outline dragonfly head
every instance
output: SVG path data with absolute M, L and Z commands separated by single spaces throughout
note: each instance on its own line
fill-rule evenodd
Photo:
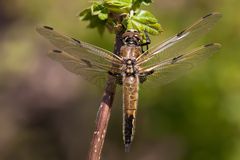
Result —
M 138 31 L 136 30 L 127 30 L 122 36 L 122 40 L 125 45 L 135 45 L 140 46 L 141 44 L 142 38 Z

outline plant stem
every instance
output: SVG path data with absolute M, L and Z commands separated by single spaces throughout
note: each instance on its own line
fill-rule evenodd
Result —
M 113 101 L 115 94 L 116 86 L 116 82 L 115 78 L 109 75 L 105 90 L 103 96 L 102 100 L 100 104 L 98 114 L 96 120 L 96 127 L 93 136 L 89 152 L 89 156 L 88 160 L 100 160 L 101 158 L 101 154 L 104 143 L 105 138 L 107 130 L 108 124 L 110 117 L 111 113 L 111 109 L 113 102 Z M 116 35 L 114 49 L 114 54 L 115 54 L 119 55 L 120 49 L 122 45 L 122 43 L 121 39 L 122 33 L 117 33 Z

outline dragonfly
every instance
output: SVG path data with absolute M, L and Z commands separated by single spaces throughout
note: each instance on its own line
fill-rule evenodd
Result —
M 87 80 L 90 81 L 100 76 L 101 78 L 111 76 L 116 79 L 117 84 L 122 85 L 123 99 L 123 138 L 126 151 L 128 151 L 133 140 L 136 124 L 136 117 L 139 95 L 139 85 L 149 81 L 156 81 L 156 83 L 164 84 L 169 83 L 193 68 L 201 62 L 207 59 L 220 49 L 221 45 L 217 43 L 212 43 L 193 49 L 188 49 L 186 48 L 202 36 L 209 32 L 222 16 L 220 13 L 215 13 L 215 12 L 202 17 L 192 25 L 166 40 L 144 51 L 143 46 L 148 44 L 143 44 L 141 34 L 135 30 L 128 30 L 123 34 L 121 39 L 123 43 L 120 49 L 120 54 L 117 55 L 109 51 L 91 44 L 63 35 L 57 32 L 51 27 L 47 26 L 37 27 L 37 32 L 47 39 L 59 49 L 50 51 L 48 54 L 50 58 L 61 63 L 67 70 L 81 76 Z

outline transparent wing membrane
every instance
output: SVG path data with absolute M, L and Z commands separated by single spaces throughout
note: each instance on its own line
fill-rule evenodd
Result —
M 114 73 L 120 73 L 119 69 L 122 64 L 122 60 L 119 56 L 115 55 L 111 52 L 90 44 L 62 35 L 55 31 L 50 27 L 45 26 L 43 27 L 37 27 L 37 31 L 44 37 L 48 39 L 51 43 L 61 50 L 54 50 L 49 53 L 49 57 L 61 63 L 67 70 L 83 77 L 83 78 L 96 84 L 96 82 L 103 81 L 107 78 L 107 73 L 110 71 L 114 71 Z
M 136 58 L 136 65 L 140 68 L 135 72 L 141 74 L 144 79 L 147 75 L 147 82 L 151 80 L 157 80 L 157 84 L 164 84 L 169 83 L 193 68 L 196 65 L 209 57 L 220 48 L 220 44 L 215 43 L 206 45 L 188 52 L 186 52 L 187 47 L 202 36 L 209 32 L 214 25 L 221 17 L 221 13 L 212 13 L 205 16 L 189 27 L 160 44 L 151 48 Z M 54 45 L 61 50 L 54 50 L 49 53 L 49 57 L 59 62 L 68 70 L 76 74 L 80 75 L 84 78 L 94 83 L 99 82 L 99 80 L 105 81 L 109 72 L 120 75 L 123 74 L 122 67 L 127 64 L 123 57 L 118 56 L 107 50 L 98 47 L 60 34 L 50 27 L 45 26 L 43 27 L 37 27 L 37 31 Z
M 117 65 L 121 64 L 121 60 L 122 60 L 119 56 L 115 55 L 111 52 L 96 46 L 77 40 L 76 39 L 61 35 L 52 28 L 50 27 L 45 26 L 43 27 L 37 27 L 37 31 L 44 37 L 48 39 L 51 43 L 60 49 L 68 53 L 72 56 L 78 59 L 85 59 L 89 61 L 91 61 L 108 64 L 113 64 Z
M 63 51 L 55 50 L 48 52 L 48 56 L 52 59 L 59 62 L 69 71 L 76 74 L 81 76 L 88 81 L 89 81 L 95 84 L 98 83 L 100 83 L 97 85 L 102 85 L 102 83 L 106 80 L 108 72 L 108 65 L 107 67 L 101 64 L 97 64 L 93 62 L 90 62 L 86 60 L 82 59 L 78 59 Z
M 186 50 L 188 46 L 194 42 L 202 36 L 209 32 L 216 22 L 221 18 L 221 14 L 219 13 L 212 13 L 203 17 L 191 26 L 182 31 L 171 38 L 170 38 L 164 42 L 152 48 L 151 48 L 140 56 L 137 61 L 139 65 L 146 66 L 154 64 L 156 64 L 171 57 L 174 57 L 181 54 L 182 53 Z
M 155 80 L 160 84 L 162 85 L 170 82 L 174 80 L 180 76 L 186 73 L 199 63 L 205 60 L 217 51 L 218 51 L 221 46 L 221 45 L 216 43 L 214 44 L 210 44 L 197 48 L 186 54 L 179 55 L 169 59 L 165 60 L 160 63 L 156 65 L 150 66 L 147 68 L 142 68 L 140 72 L 141 73 L 153 71 L 153 74 L 148 77 L 148 80 Z

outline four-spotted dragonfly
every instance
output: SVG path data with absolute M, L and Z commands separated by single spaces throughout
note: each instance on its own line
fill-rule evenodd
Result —
M 142 38 L 138 32 L 131 30 L 125 32 L 122 37 L 123 45 L 120 50 L 120 55 L 116 55 L 111 52 L 93 45 L 62 35 L 57 32 L 52 28 L 47 26 L 37 28 L 37 31 L 54 45 L 61 50 L 54 50 L 49 53 L 50 58 L 59 62 L 69 71 L 79 75 L 88 80 L 90 80 L 96 77 L 106 77 L 109 75 L 115 77 L 120 85 L 122 85 L 123 91 L 123 136 L 125 147 L 127 151 L 133 139 L 135 127 L 136 114 L 138 99 L 139 84 L 145 81 L 156 80 L 160 83 L 165 84 L 175 79 L 187 71 L 191 69 L 200 62 L 206 59 L 219 49 L 222 45 L 215 43 L 211 43 L 189 51 L 185 51 L 187 47 L 201 36 L 207 33 L 221 17 L 221 14 L 217 13 L 212 13 L 203 17 L 191 26 L 175 35 L 167 40 L 145 51 L 142 48 Z

